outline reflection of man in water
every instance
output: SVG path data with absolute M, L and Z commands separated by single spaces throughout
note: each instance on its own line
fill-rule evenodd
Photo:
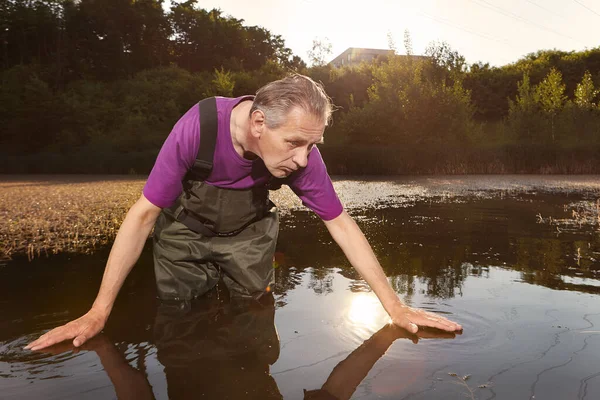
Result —
M 460 326 L 442 316 L 405 305 L 395 293 L 360 228 L 343 209 L 316 145 L 322 142 L 324 130 L 331 117 L 332 106 L 321 85 L 302 75 L 294 75 L 265 85 L 253 96 L 234 98 L 209 98 L 192 107 L 177 123 L 163 145 L 140 199 L 130 209 L 113 244 L 98 295 L 91 309 L 82 317 L 47 333 L 28 345 L 28 349 L 37 350 L 71 338 L 75 346 L 79 346 L 102 330 L 109 316 L 120 288 L 139 256 L 149 234 L 154 227 L 154 260 L 158 294 L 161 299 L 190 301 L 207 293 L 222 279 L 232 295 L 258 297 L 268 292 L 273 276 L 272 261 L 278 233 L 278 216 L 276 208 L 268 199 L 268 189 L 286 183 L 306 205 L 323 220 L 332 237 L 344 252 L 350 262 L 372 288 L 394 323 L 414 333 L 423 325 L 450 331 L 460 330 Z
M 164 367 L 169 399 L 203 398 L 208 399 L 283 399 L 269 369 L 279 357 L 279 341 L 274 322 L 275 309 L 273 296 L 269 294 L 256 301 L 233 302 L 225 305 L 215 298 L 202 299 L 194 303 L 192 308 L 182 309 L 177 303 L 163 304 L 159 307 L 154 327 L 154 333 L 158 359 Z M 374 365 L 383 355 L 396 339 L 405 338 L 418 342 L 418 338 L 453 338 L 455 334 L 440 331 L 420 330 L 417 336 L 390 324 L 383 327 L 335 367 L 322 388 L 303 392 L 306 400 L 342 400 L 349 399 Z M 106 336 L 102 335 L 84 347 L 97 353 L 114 386 L 119 399 L 149 399 L 154 396 L 145 375 L 134 369 Z M 64 347 L 49 350 L 65 351 Z
M 279 357 L 279 341 L 274 322 L 275 309 L 273 295 L 267 295 L 256 301 L 235 300 L 226 306 L 216 299 L 202 299 L 189 311 L 178 308 L 176 303 L 160 305 L 155 322 L 154 331 L 158 359 L 165 368 L 169 399 L 203 398 L 208 399 L 282 399 L 276 384 L 269 372 L 269 368 Z

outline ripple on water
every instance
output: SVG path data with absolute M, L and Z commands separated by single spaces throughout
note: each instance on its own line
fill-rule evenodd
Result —
M 86 352 L 76 353 L 69 351 L 58 354 L 53 354 L 42 352 L 33 352 L 23 349 L 26 345 L 37 337 L 37 335 L 27 335 L 8 342 L 0 342 L 0 363 L 6 363 L 10 365 L 6 368 L 2 368 L 5 373 L 2 378 L 13 378 L 31 381 L 59 378 L 73 375 L 78 369 L 83 368 L 89 369 L 92 366 L 88 360 L 84 360 L 83 356 Z M 96 365 L 94 372 L 102 371 L 101 365 Z
M 419 362 L 434 357 L 455 358 L 460 355 L 477 353 L 479 349 L 491 350 L 501 347 L 505 341 L 504 335 L 498 335 L 499 329 L 496 323 L 483 315 L 463 310 L 454 309 L 449 305 L 429 302 L 420 306 L 424 309 L 444 316 L 450 319 L 455 315 L 460 315 L 460 322 L 463 327 L 463 333 L 456 335 L 454 339 L 444 338 L 443 332 L 438 338 L 431 331 L 423 334 L 427 336 L 435 336 L 430 338 L 421 338 L 415 347 L 408 333 L 404 336 L 400 334 L 385 355 L 385 359 L 391 362 L 400 361 L 408 361 Z M 333 324 L 335 331 L 335 337 L 349 348 L 356 349 L 391 321 L 389 317 L 373 293 L 361 293 L 353 296 L 348 308 L 344 310 L 338 323 Z
M 444 316 L 452 320 L 454 315 L 460 315 L 460 322 L 463 328 L 462 333 L 457 334 L 454 338 L 446 337 L 443 332 L 426 329 L 415 346 L 411 340 L 399 337 L 384 356 L 391 361 L 403 361 L 420 362 L 426 360 L 436 360 L 437 363 L 452 362 L 462 355 L 478 354 L 479 350 L 491 351 L 502 346 L 506 341 L 502 335 L 498 335 L 499 328 L 496 323 L 482 315 L 464 310 L 441 308 L 429 304 L 422 307 L 427 310 Z M 440 335 L 436 337 L 436 332 Z

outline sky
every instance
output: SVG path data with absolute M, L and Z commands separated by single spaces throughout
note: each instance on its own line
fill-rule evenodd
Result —
M 259 25 L 283 37 L 287 46 L 296 54 L 308 62 L 308 51 L 315 39 L 331 42 L 333 51 L 329 61 L 349 47 L 389 49 L 388 36 L 392 37 L 399 54 L 404 54 L 404 30 L 410 31 L 414 54 L 424 54 L 427 45 L 433 41 L 444 40 L 465 57 L 468 63 L 482 62 L 497 66 L 514 62 L 529 53 L 545 49 L 556 49 L 568 51 L 577 51 L 600 46 L 600 0 L 371 0 L 365 1 L 339 0 L 198 0 L 198 5 L 205 9 L 219 8 L 226 14 L 245 21 L 245 25 Z

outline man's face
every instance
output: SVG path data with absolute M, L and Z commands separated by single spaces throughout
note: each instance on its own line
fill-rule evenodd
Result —
M 306 167 L 308 154 L 314 148 L 315 144 L 323 142 L 324 122 L 320 121 L 316 118 L 300 109 L 294 109 L 288 115 L 284 124 L 276 129 L 270 129 L 265 125 L 262 126 L 262 130 L 258 142 L 259 155 L 272 175 L 278 178 L 286 177 L 300 168 Z

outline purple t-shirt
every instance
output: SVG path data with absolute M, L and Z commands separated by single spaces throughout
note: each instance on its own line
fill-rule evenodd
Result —
M 199 106 L 196 104 L 185 113 L 175 125 L 163 145 L 143 190 L 144 196 L 153 204 L 160 208 L 171 207 L 182 192 L 182 180 L 195 161 L 200 142 Z M 230 117 L 233 108 L 243 100 L 252 99 L 252 95 L 236 98 L 217 97 L 218 130 L 212 170 L 205 182 L 216 187 L 235 189 L 244 189 L 265 185 L 272 177 L 261 159 L 249 160 L 242 157 L 235 151 L 232 141 L 230 129 Z M 285 181 L 307 207 L 314 211 L 320 218 L 326 221 L 336 218 L 342 213 L 343 207 L 334 189 L 320 153 L 316 147 L 309 153 L 307 166 L 289 176 Z

